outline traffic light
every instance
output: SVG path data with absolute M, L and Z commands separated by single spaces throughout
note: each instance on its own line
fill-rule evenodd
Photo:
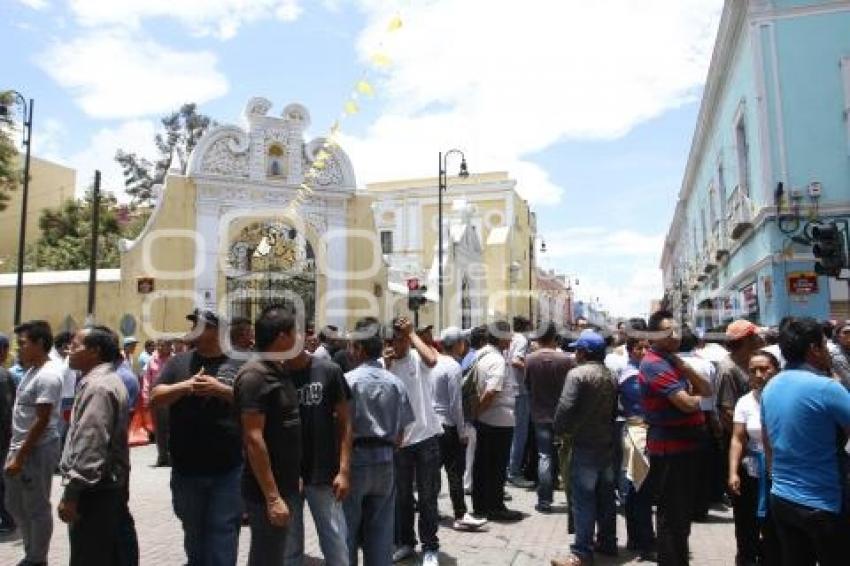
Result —
M 817 260 L 815 264 L 815 272 L 820 275 L 826 275 L 837 278 L 843 268 L 847 267 L 847 251 L 843 234 L 835 223 L 817 225 L 812 228 L 813 245 L 812 250 L 813 254 Z
M 421 306 L 427 302 L 425 295 L 428 286 L 419 286 L 419 282 L 418 279 L 412 278 L 407 281 L 408 289 L 408 308 L 412 311 L 417 311 Z

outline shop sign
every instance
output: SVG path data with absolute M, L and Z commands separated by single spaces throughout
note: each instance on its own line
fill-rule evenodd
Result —
M 787 277 L 788 295 L 801 296 L 805 296 L 819 293 L 818 282 L 818 275 L 814 272 L 797 271 L 789 273 Z

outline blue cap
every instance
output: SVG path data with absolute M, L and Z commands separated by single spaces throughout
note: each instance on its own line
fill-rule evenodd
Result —
M 606 343 L 604 338 L 596 332 L 588 330 L 584 330 L 576 341 L 569 344 L 569 347 L 581 350 L 602 352 L 606 349 Z

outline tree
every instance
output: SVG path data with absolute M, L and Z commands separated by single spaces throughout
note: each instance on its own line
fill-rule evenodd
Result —
M 12 137 L 14 133 L 13 122 L 10 116 L 0 113 L 0 211 L 5 209 L 10 198 L 8 192 L 17 188 L 19 174 L 18 169 L 19 165 L 17 157 L 18 151 Z M 12 95 L 8 92 L 1 92 L 0 97 L 0 105 L 10 106 L 14 101 Z
M 91 253 L 91 242 L 93 199 L 93 192 L 89 189 L 83 199 L 70 199 L 58 208 L 42 210 L 39 220 L 40 236 L 38 241 L 28 247 L 25 256 L 25 269 L 42 271 L 47 270 L 72 270 L 89 268 Z M 124 236 L 116 212 L 117 199 L 108 193 L 101 196 L 100 202 L 99 237 L 97 268 L 117 268 L 120 264 L 119 240 Z
M 216 124 L 210 118 L 197 112 L 197 105 L 193 103 L 186 103 L 177 111 L 161 119 L 164 131 L 156 135 L 155 142 L 159 155 L 156 161 L 152 162 L 135 154 L 118 150 L 115 159 L 121 165 L 125 179 L 126 192 L 138 203 L 150 203 L 153 197 L 153 186 L 163 183 L 168 172 L 175 166 L 182 174 L 186 173 L 190 154 L 207 129 Z

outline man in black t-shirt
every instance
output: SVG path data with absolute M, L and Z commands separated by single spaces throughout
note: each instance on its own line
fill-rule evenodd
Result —
M 238 426 L 233 413 L 233 387 L 215 378 L 221 366 L 229 359 L 222 353 L 219 337 L 219 319 L 214 312 L 196 310 L 186 318 L 194 323 L 190 335 L 196 349 L 172 356 L 163 368 L 151 393 L 151 406 L 169 407 L 170 430 L 169 447 L 172 463 L 171 487 L 174 510 L 183 525 L 185 550 L 189 566 L 236 565 L 242 505 L 239 489 L 243 458 Z
M 279 565 L 284 562 L 288 527 L 290 522 L 293 499 L 298 494 L 301 471 L 301 426 L 297 391 L 291 377 L 284 372 L 283 360 L 300 352 L 294 348 L 300 341 L 292 314 L 282 307 L 272 306 L 264 310 L 255 322 L 255 337 L 258 356 L 244 364 L 237 375 L 234 387 L 236 408 L 239 415 L 245 449 L 250 467 L 244 475 L 243 492 L 251 529 L 251 543 L 248 562 L 249 566 Z
M 352 430 L 348 401 L 351 397 L 351 391 L 339 366 L 335 363 L 315 358 L 303 350 L 297 357 L 285 363 L 285 369 L 298 391 L 302 432 L 302 456 L 301 475 L 304 485 L 303 493 L 294 495 L 290 509 L 292 520 L 286 544 L 286 565 L 299 566 L 303 563 L 304 534 L 303 523 L 303 504 L 306 497 L 315 524 L 322 553 L 327 564 L 335 566 L 348 564 L 347 532 L 342 502 L 349 492 Z

